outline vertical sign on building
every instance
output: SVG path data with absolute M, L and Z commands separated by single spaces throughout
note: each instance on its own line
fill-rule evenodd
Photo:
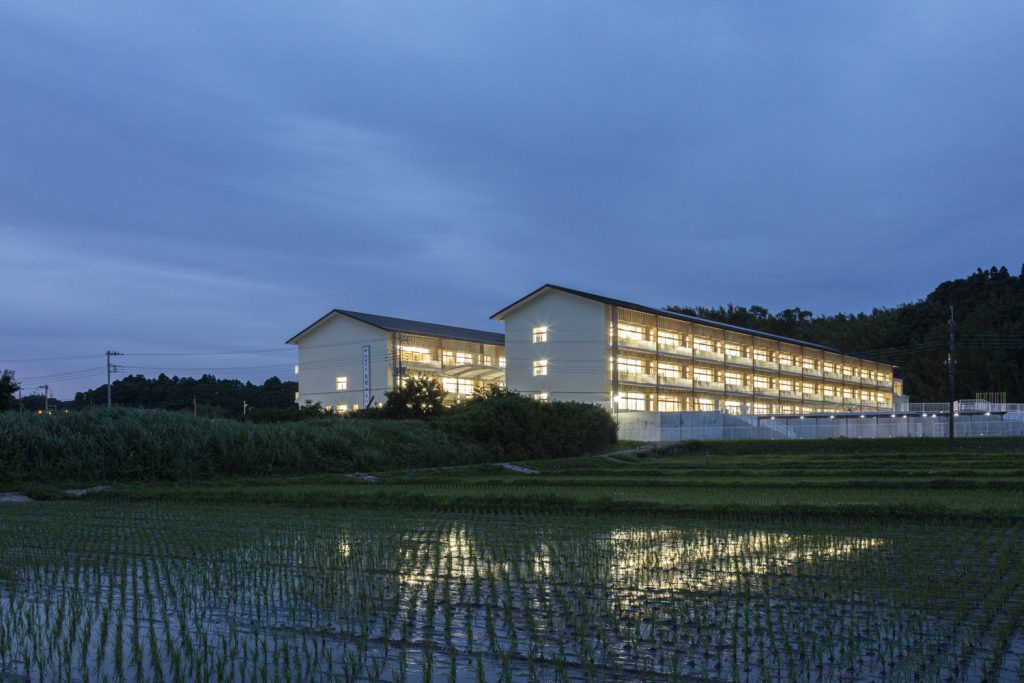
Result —
M 363 348 L 363 405 L 368 408 L 370 400 L 370 345 L 364 345 Z

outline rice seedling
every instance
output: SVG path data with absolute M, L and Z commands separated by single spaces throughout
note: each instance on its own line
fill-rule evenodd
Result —
M 397 512 L 105 503 L 0 508 L 0 674 L 35 680 L 450 680 L 810 680 L 1021 680 L 1024 640 L 1024 527 L 1015 523 L 996 524 L 779 520 L 768 522 L 620 519 L 609 516 L 436 512 L 409 516 Z

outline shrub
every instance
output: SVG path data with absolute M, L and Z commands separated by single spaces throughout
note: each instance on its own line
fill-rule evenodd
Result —
M 486 448 L 494 460 L 569 457 L 592 451 L 616 442 L 616 427 L 609 413 L 599 406 L 568 402 L 542 402 L 507 391 L 494 389 L 462 404 L 457 405 L 436 419 L 431 425 L 445 433 L 470 439 Z

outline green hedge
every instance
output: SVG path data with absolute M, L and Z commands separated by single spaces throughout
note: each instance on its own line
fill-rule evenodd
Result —
M 474 443 L 455 438 L 419 422 L 365 422 L 329 418 L 277 424 L 250 424 L 228 419 L 205 419 L 182 413 L 151 410 L 116 408 L 47 415 L 12 412 L 0 413 L 0 481 L 49 480 L 99 481 L 110 480 L 186 479 L 236 475 L 307 474 L 472 463 L 486 458 L 486 452 Z
M 616 439 L 616 425 L 608 412 L 598 406 L 567 402 L 542 402 L 512 393 L 506 393 L 491 397 L 472 400 L 454 407 L 434 420 L 433 425 L 438 430 L 470 440 L 486 448 L 494 460 L 569 457 L 583 454 L 614 443 Z

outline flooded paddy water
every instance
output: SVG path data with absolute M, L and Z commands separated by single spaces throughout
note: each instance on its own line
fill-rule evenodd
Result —
M 1021 525 L 780 521 L 756 522 L 530 514 L 396 512 L 73 502 L 0 507 L 0 680 L 476 681 L 705 680 L 1024 681 L 1024 529 Z

